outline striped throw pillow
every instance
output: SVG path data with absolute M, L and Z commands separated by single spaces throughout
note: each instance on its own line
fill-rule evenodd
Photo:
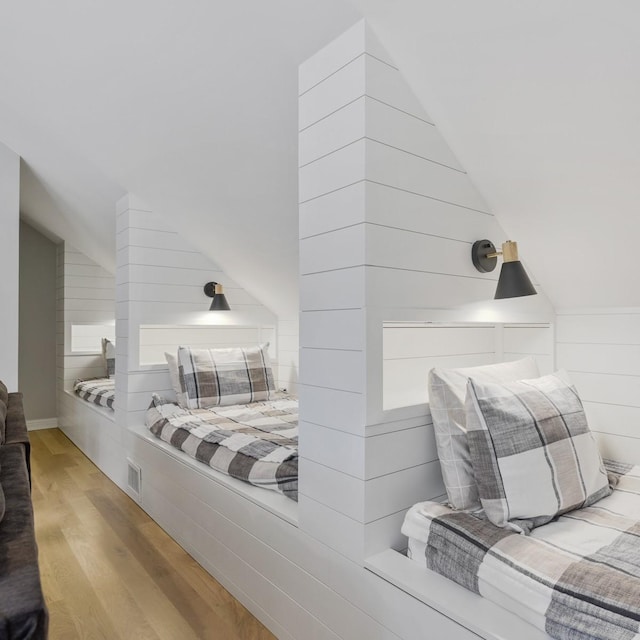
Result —
M 466 408 L 466 425 L 472 463 L 481 503 L 488 519 L 496 525 L 526 533 L 566 512 L 590 505 L 611 493 L 608 478 L 597 445 L 588 425 L 582 404 L 575 388 L 563 379 L 567 374 L 561 372 L 540 378 L 500 384 L 480 382 L 471 378 L 467 385 Z
M 268 351 L 268 344 L 251 347 L 204 349 L 195 349 L 187 347 L 179 347 L 177 357 L 182 395 L 181 399 L 185 407 L 191 409 L 238 404 L 243 404 L 270 399 L 275 388 Z

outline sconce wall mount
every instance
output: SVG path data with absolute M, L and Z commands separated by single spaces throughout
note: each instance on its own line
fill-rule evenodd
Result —
M 537 293 L 518 257 L 517 242 L 507 241 L 502 244 L 502 251 L 497 251 L 495 245 L 490 241 L 485 239 L 474 242 L 472 249 L 472 261 L 475 267 L 479 272 L 488 273 L 494 270 L 497 264 L 497 257 L 502 254 L 503 262 L 494 299 L 501 299 L 533 295 Z
M 204 294 L 213 299 L 209 310 L 214 311 L 222 311 L 231 310 L 223 290 L 223 285 L 213 281 L 205 284 L 204 287 Z

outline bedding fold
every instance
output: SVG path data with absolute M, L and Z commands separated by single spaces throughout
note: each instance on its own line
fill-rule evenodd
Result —
M 439 503 L 427 502 L 417 504 L 407 513 L 402 530 L 409 539 L 410 556 L 413 560 L 512 611 L 557 640 L 592 638 L 596 640 L 630 640 L 640 638 L 640 467 L 606 462 L 606 467 L 615 488 L 611 494 L 592 505 L 566 514 L 526 535 L 495 526 L 481 515 L 453 510 Z
M 112 378 L 94 378 L 96 379 L 78 380 L 74 383 L 74 393 L 87 402 L 113 410 L 114 410 L 115 392 L 115 380 Z
M 199 461 L 220 472 L 253 485 L 279 492 L 297 502 L 298 482 L 298 401 L 284 394 L 278 394 L 273 400 L 205 409 L 184 409 L 173 403 L 161 403 L 150 407 L 146 414 L 146 425 L 155 436 Z

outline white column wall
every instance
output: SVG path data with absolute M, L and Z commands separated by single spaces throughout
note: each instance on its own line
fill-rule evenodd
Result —
M 405 511 L 414 502 L 439 496 L 443 490 L 428 412 L 382 411 L 383 321 L 447 320 L 444 310 L 491 299 L 499 271 L 482 275 L 471 265 L 470 248 L 475 240 L 488 237 L 498 246 L 507 237 L 385 50 L 362 21 L 302 65 L 299 72 L 301 321 L 300 326 L 301 471 L 300 524 L 306 531 L 356 561 L 385 547 L 405 544 L 398 531 Z M 455 320 L 466 320 L 458 311 Z
M 0 227 L 2 235 L 2 249 L 0 253 L 0 299 L 2 303 L 0 318 L 0 378 L 6 385 L 10 391 L 18 391 L 18 346 L 19 324 L 19 221 L 20 167 L 20 157 L 0 142 Z

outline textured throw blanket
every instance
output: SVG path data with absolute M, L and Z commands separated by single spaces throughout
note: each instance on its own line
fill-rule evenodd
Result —
M 146 423 L 151 432 L 159 438 L 216 470 L 259 487 L 275 490 L 297 501 L 298 479 L 298 405 L 296 400 L 288 396 L 281 395 L 274 400 L 206 409 L 183 409 L 172 403 L 160 404 L 150 407 L 146 415 Z
M 555 521 L 535 529 L 527 536 L 495 526 L 485 519 L 432 502 L 416 504 L 407 514 L 402 531 L 410 540 L 410 554 L 414 560 L 510 610 L 558 640 L 628 640 L 640 638 L 640 467 L 607 462 L 606 466 L 615 489 L 611 495 L 586 508 L 567 513 Z
M 77 380 L 74 385 L 74 391 L 79 397 L 88 402 L 114 410 L 115 388 L 115 380 L 107 378 L 97 378 L 86 380 Z

